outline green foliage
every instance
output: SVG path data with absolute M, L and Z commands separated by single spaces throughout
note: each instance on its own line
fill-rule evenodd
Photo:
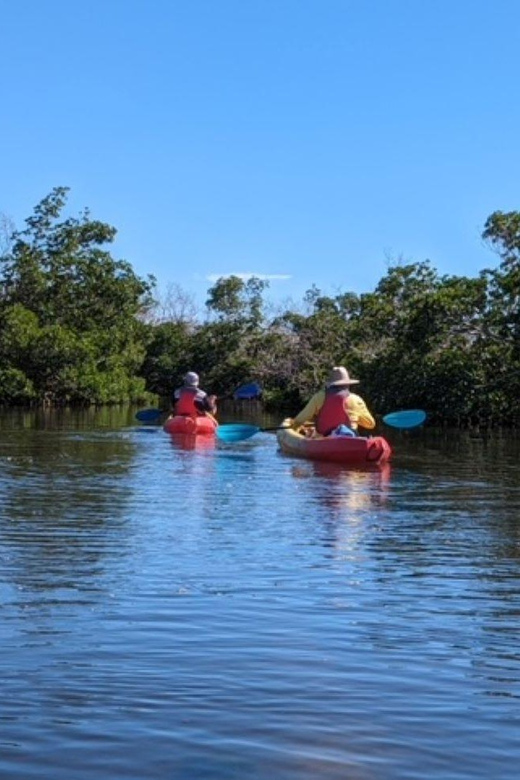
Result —
M 476 279 L 438 274 L 429 261 L 391 266 L 374 291 L 360 295 L 349 292 L 327 297 L 315 285 L 304 295 L 305 312 L 289 310 L 268 322 L 258 315 L 264 303 L 253 296 L 251 287 L 236 277 L 219 280 L 209 293 L 208 305 L 216 320 L 195 327 L 183 342 L 183 370 L 194 368 L 202 373 L 205 387 L 224 394 L 243 382 L 257 379 L 264 387 L 264 402 L 270 409 L 290 404 L 293 411 L 321 385 L 333 365 L 344 364 L 362 381 L 360 391 L 375 411 L 382 413 L 401 408 L 424 407 L 433 419 L 448 424 L 520 422 L 520 363 L 515 319 L 518 288 L 512 275 L 516 273 L 518 248 L 513 228 L 517 223 L 510 218 L 505 236 L 495 232 L 495 242 L 503 241 L 503 260 L 498 270 L 481 273 Z M 517 379 L 509 377 L 505 366 L 519 364 Z M 179 367 L 170 363 L 167 370 L 180 375 Z M 154 360 L 160 360 L 160 344 Z
M 506 264 L 510 263 L 517 263 L 520 255 L 520 212 L 506 212 L 496 211 L 490 215 L 486 221 L 482 237 L 497 248 L 502 259 Z
M 6 377 L 0 385 L 0 401 L 37 401 L 49 403 L 101 403 L 125 401 L 144 397 L 144 380 L 137 375 L 145 355 L 147 331 L 137 317 L 151 302 L 153 279 L 144 280 L 135 275 L 127 262 L 113 259 L 104 246 L 113 241 L 116 231 L 109 225 L 91 219 L 87 210 L 78 218 L 68 217 L 59 222 L 66 204 L 68 189 L 59 186 L 37 205 L 24 230 L 15 233 L 7 251 L 0 260 L 0 360 Z
M 0 403 L 100 404 L 145 399 L 148 392 L 167 397 L 189 369 L 199 371 L 204 388 L 224 396 L 245 382 L 256 380 L 264 387 L 264 401 L 271 409 L 289 405 L 294 412 L 322 383 L 333 365 L 343 364 L 362 381 L 360 391 L 376 414 L 409 407 L 425 407 L 434 421 L 450 424 L 520 425 L 520 212 L 495 212 L 487 219 L 482 236 L 499 255 L 499 266 L 471 278 L 438 274 L 429 261 L 392 265 L 372 292 L 358 294 L 346 291 L 330 297 L 314 285 L 306 293 L 300 310 L 288 310 L 270 320 L 265 315 L 264 296 L 268 283 L 257 278 L 245 280 L 236 276 L 219 279 L 207 293 L 208 321 L 200 322 L 188 315 L 183 294 L 176 290 L 172 317 L 153 321 L 148 313 L 153 303 L 154 279 L 137 277 L 127 262 L 113 259 L 107 248 L 117 232 L 109 225 L 92 219 L 87 210 L 77 217 L 63 216 L 68 190 L 60 186 L 43 199 L 26 222 L 26 228 L 3 241 L 0 262 Z
M 262 321 L 263 315 L 263 293 L 269 283 L 254 276 L 245 281 L 237 276 L 232 275 L 228 277 L 221 277 L 208 292 L 208 298 L 206 304 L 209 310 L 215 313 L 220 320 L 228 322 L 241 322 L 248 325 L 252 328 L 258 327 Z
M 173 386 L 180 383 L 181 377 L 195 365 L 193 355 L 195 344 L 188 326 L 181 322 L 164 322 L 154 326 L 149 326 L 149 332 L 150 336 L 145 358 L 141 370 L 142 376 L 146 378 L 146 385 L 150 391 L 162 397 L 167 397 L 171 394 Z
M 504 359 L 516 361 L 520 358 L 520 212 L 494 212 L 487 220 L 483 234 L 483 238 L 489 241 L 497 250 L 501 258 L 501 263 L 498 269 L 484 272 L 489 284 L 489 310 L 486 322 L 488 329 L 488 336 L 502 342 L 504 349 Z
M 31 382 L 25 374 L 21 370 L 10 367 L 5 368 L 0 368 L 0 377 L 1 399 L 3 403 L 18 404 L 22 405 L 31 403 L 35 399 L 36 393 Z

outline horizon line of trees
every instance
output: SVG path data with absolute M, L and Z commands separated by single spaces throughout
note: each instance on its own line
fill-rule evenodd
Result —
M 429 261 L 392 264 L 372 292 L 326 295 L 314 285 L 301 303 L 268 315 L 266 296 L 268 283 L 258 278 L 221 277 L 208 291 L 206 321 L 199 321 L 189 296 L 174 284 L 168 306 L 157 300 L 155 278 L 137 276 L 128 262 L 114 259 L 107 248 L 117 234 L 114 227 L 93 219 L 87 209 L 77 217 L 63 217 L 69 189 L 58 186 L 37 205 L 22 231 L 11 229 L 5 217 L 0 225 L 0 403 L 7 405 L 77 405 L 151 402 L 153 395 L 168 397 L 187 370 L 198 370 L 206 388 L 223 396 L 247 381 L 257 380 L 264 388 L 264 401 L 271 410 L 289 406 L 294 411 L 322 384 L 332 365 L 343 364 L 363 382 L 359 390 L 376 413 L 415 407 L 425 408 L 434 421 L 450 424 L 520 425 L 520 212 L 493 212 L 486 221 L 482 236 L 500 256 L 498 268 L 482 270 L 476 278 L 439 274 Z

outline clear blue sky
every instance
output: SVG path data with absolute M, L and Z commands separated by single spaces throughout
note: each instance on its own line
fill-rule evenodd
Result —
M 93 216 L 113 224 L 119 230 L 114 254 L 129 261 L 138 274 L 154 273 L 162 287 L 175 281 L 203 302 L 212 277 L 234 272 L 291 277 L 271 280 L 271 298 L 300 297 L 313 282 L 325 292 L 371 290 L 386 271 L 388 255 L 414 261 L 429 258 L 441 273 L 473 275 L 498 260 L 480 241 L 484 221 L 491 211 L 520 209 L 520 3 L 515 0 L 94 0 L 4 0 L 1 7 L 1 141 L 0 210 L 21 226 L 37 202 L 56 185 L 71 186 L 70 209 L 75 214 L 88 205 Z

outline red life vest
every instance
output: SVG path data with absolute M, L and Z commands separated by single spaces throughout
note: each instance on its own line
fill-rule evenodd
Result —
M 346 387 L 340 390 L 332 388 L 326 390 L 325 399 L 324 403 L 319 412 L 316 422 L 316 429 L 318 433 L 325 436 L 329 435 L 339 425 L 344 424 L 350 427 L 351 423 L 349 415 L 345 407 L 345 403 L 350 393 Z
M 203 415 L 203 413 L 198 410 L 194 403 L 196 397 L 199 392 L 197 388 L 186 388 L 188 387 L 180 389 L 179 397 L 175 404 L 174 413 L 177 415 L 190 416 L 194 417 Z

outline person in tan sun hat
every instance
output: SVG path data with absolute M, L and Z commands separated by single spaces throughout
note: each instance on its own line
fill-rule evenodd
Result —
M 346 368 L 342 366 L 337 366 L 331 369 L 324 388 L 315 393 L 303 409 L 292 421 L 292 427 L 296 428 L 307 422 L 314 422 L 316 431 L 323 436 L 327 436 L 346 426 L 343 432 L 347 435 L 357 432 L 358 426 L 372 430 L 375 426 L 375 421 L 368 409 L 365 402 L 360 396 L 350 392 L 350 387 L 359 383 L 359 380 L 351 378 Z

